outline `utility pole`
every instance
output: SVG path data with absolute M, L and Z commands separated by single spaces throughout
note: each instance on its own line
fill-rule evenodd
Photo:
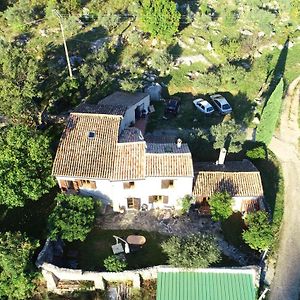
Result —
M 69 57 L 68 50 L 65 38 L 63 25 L 62 21 L 63 19 L 59 12 L 57 10 L 53 9 L 53 12 L 57 17 L 59 21 L 61 29 L 62 36 L 64 45 L 66 58 L 68 67 L 69 73 L 70 78 L 73 78 L 73 76 L 70 61 Z

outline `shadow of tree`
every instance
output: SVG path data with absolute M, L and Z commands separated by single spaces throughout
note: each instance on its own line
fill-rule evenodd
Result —
M 284 75 L 286 62 L 289 48 L 288 49 L 289 43 L 289 38 L 288 36 L 281 51 L 274 69 L 273 70 L 272 74 L 272 78 L 270 82 L 269 87 L 262 95 L 262 97 L 268 99 L 273 92 L 280 80 L 283 76 Z M 265 104 L 266 106 L 266 101 Z

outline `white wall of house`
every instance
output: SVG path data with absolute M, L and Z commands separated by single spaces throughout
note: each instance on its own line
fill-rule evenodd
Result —
M 180 203 L 177 201 L 182 198 L 186 195 L 192 195 L 192 189 L 193 177 L 148 177 L 144 180 L 140 180 L 134 181 L 134 187 L 129 189 L 124 189 L 124 181 L 113 182 L 114 188 L 114 210 L 118 210 L 118 207 L 124 207 L 128 210 L 127 203 L 127 198 L 141 198 L 141 207 L 143 204 L 147 205 L 148 209 L 157 208 L 172 208 L 170 207 L 180 208 Z M 163 203 L 163 201 L 159 201 L 151 203 L 149 203 L 149 196 L 168 196 L 168 203 Z M 162 188 L 162 180 L 173 180 L 173 186 L 168 188 Z
M 241 213 L 242 209 L 242 202 L 248 200 L 257 200 L 257 197 L 233 197 L 233 203 L 232 207 L 233 211 L 240 211 Z
M 132 122 L 134 125 L 135 121 L 135 110 L 138 106 L 143 105 L 144 105 L 144 109 L 148 112 L 148 109 L 150 105 L 150 97 L 151 96 L 147 95 L 137 103 L 129 108 L 127 110 L 121 122 L 121 130 L 130 126 Z
M 80 193 L 83 195 L 91 196 L 95 198 L 100 199 L 105 203 L 113 206 L 114 211 L 120 211 L 121 208 L 128 209 L 127 202 L 127 198 L 136 198 L 140 199 L 140 208 L 143 204 L 147 205 L 148 209 L 157 208 L 172 208 L 170 207 L 180 208 L 180 203 L 178 200 L 182 198 L 186 195 L 192 195 L 192 189 L 193 177 L 147 177 L 146 179 L 133 181 L 135 185 L 130 188 L 125 188 L 123 183 L 129 183 L 129 181 L 116 181 L 112 182 L 108 180 L 97 180 L 89 179 L 96 182 L 96 187 L 95 189 L 84 187 L 80 187 Z M 168 196 L 168 202 L 158 201 L 153 203 L 149 203 L 149 196 Z M 168 188 L 162 188 L 162 180 L 173 180 L 173 185 Z M 71 181 L 81 180 L 80 178 L 66 177 L 57 177 L 60 186 L 60 180 Z

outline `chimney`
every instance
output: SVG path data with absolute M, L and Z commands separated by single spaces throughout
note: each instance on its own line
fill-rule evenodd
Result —
M 178 137 L 176 144 L 178 149 L 181 148 L 182 142 L 183 141 L 179 138 Z
M 225 160 L 227 151 L 226 150 L 225 148 L 221 148 L 220 151 L 219 157 L 216 163 L 218 165 L 223 165 Z

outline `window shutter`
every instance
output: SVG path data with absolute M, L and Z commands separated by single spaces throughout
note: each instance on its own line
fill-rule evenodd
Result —
M 168 196 L 163 196 L 163 202 L 164 204 L 168 204 Z
M 149 203 L 154 203 L 155 202 L 154 197 L 155 196 L 149 196 Z
M 96 182 L 95 181 L 91 181 L 90 183 L 90 187 L 93 189 L 96 189 Z
M 67 185 L 68 187 L 67 182 L 66 180 L 61 180 L 59 181 L 61 189 L 64 191 L 68 190 L 67 189 Z

